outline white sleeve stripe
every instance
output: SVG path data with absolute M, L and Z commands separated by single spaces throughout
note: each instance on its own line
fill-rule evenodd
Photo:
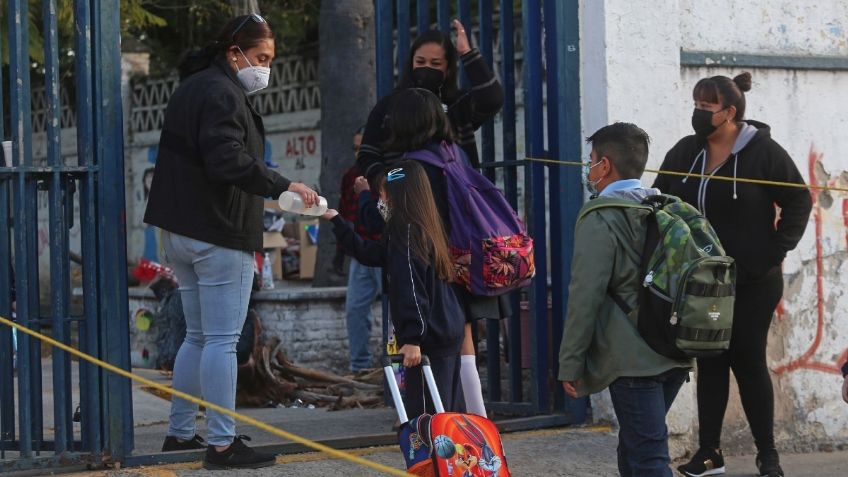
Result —
M 408 265 L 410 274 L 410 278 L 412 289 L 413 297 L 421 325 L 421 336 L 423 337 L 425 330 L 424 320 L 418 302 L 417 295 L 415 289 L 415 285 L 411 261 L 410 238 L 410 230 L 411 224 L 408 224 L 407 231 L 407 253 Z

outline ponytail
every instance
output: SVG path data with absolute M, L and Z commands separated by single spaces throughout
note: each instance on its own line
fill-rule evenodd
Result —
M 274 39 L 274 34 L 269 24 L 263 18 L 261 22 L 249 21 L 247 14 L 230 19 L 222 28 L 213 42 L 200 49 L 188 52 L 178 66 L 178 73 L 181 81 L 190 76 L 210 66 L 215 58 L 233 46 L 237 46 L 245 51 L 254 47 L 262 41 L 268 39 Z
M 184 57 L 177 68 L 180 81 L 184 80 L 190 76 L 210 66 L 213 60 L 220 50 L 215 47 L 217 42 L 208 45 L 198 50 L 189 51 Z
M 743 120 L 745 116 L 746 105 L 745 92 L 750 91 L 752 84 L 752 75 L 748 72 L 744 72 L 731 79 L 726 76 L 715 76 L 701 79 L 695 86 L 693 93 L 693 99 L 697 101 L 704 101 L 712 103 L 720 103 L 723 109 L 733 105 L 736 109 L 736 115 L 734 119 L 737 121 Z

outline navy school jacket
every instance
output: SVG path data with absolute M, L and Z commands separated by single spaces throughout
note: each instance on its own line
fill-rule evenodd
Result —
M 464 334 L 464 315 L 449 283 L 438 278 L 434 267 L 413 255 L 405 240 L 385 234 L 380 242 L 365 240 L 357 234 L 350 223 L 337 215 L 332 221 L 337 239 L 347 253 L 365 266 L 382 267 L 384 290 L 389 296 L 389 312 L 399 345 L 411 344 L 421 346 L 422 353 L 436 357 L 458 355 Z

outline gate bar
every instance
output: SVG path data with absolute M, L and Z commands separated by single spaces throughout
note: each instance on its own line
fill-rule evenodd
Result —
M 538 413 L 545 413 L 549 411 L 548 321 L 547 298 L 548 294 L 545 205 L 545 166 L 534 162 L 525 170 L 525 194 L 529 211 L 528 215 L 531 233 L 537 245 L 534 250 L 537 277 L 530 286 L 530 341 L 533 352 L 531 356 L 532 384 L 531 388 L 532 398 Z M 544 157 L 544 131 L 542 85 L 542 40 L 541 29 L 542 25 L 540 0 L 523 0 L 524 64 L 524 84 L 525 138 L 527 154 L 533 157 Z
M 97 358 L 103 357 L 97 345 L 99 333 L 98 317 L 99 301 L 97 293 L 96 178 L 95 171 L 80 179 L 80 216 L 83 304 L 85 320 L 79 327 L 80 349 Z M 75 67 L 77 143 L 78 166 L 95 169 L 93 142 L 88 139 L 94 137 L 93 118 L 93 80 L 92 73 L 91 12 L 89 0 L 74 0 L 75 42 Z M 96 453 L 101 452 L 103 431 L 102 409 L 100 400 L 102 371 L 92 363 L 80 363 L 80 385 L 81 435 L 84 449 Z
M 13 156 L 11 162 L 13 166 L 31 165 L 31 125 L 28 41 L 28 2 L 24 0 L 8 0 L 8 28 L 10 44 L 9 49 L 11 137 L 13 142 Z M 18 336 L 18 358 L 17 368 L 19 401 L 18 412 L 20 448 L 20 457 L 27 459 L 32 456 L 33 422 L 31 370 L 29 364 L 33 342 L 29 336 Z M 29 297 L 31 285 L 27 258 L 29 257 L 27 234 L 29 214 L 14 213 L 14 237 L 18 321 L 28 327 L 32 311 Z M 14 211 L 25 211 L 28 200 L 25 174 L 15 172 L 13 176 L 12 190 Z
M 410 0 L 397 0 L 397 47 L 396 62 L 398 74 L 402 77 L 405 74 L 404 67 L 405 69 L 410 47 Z
M 69 306 L 69 288 L 68 238 L 63 195 L 66 189 L 63 174 L 58 170 L 54 170 L 49 181 L 50 251 L 50 276 L 52 323 L 51 335 L 65 342 L 70 342 L 69 324 L 65 320 Z M 42 9 L 44 25 L 45 85 L 45 97 L 47 122 L 46 135 L 48 164 L 56 169 L 62 166 L 61 147 L 61 130 L 58 49 L 58 42 L 55 0 L 44 0 Z M 59 349 L 52 349 L 52 355 L 54 402 L 54 450 L 57 455 L 68 450 L 68 444 L 73 442 L 70 378 L 71 374 L 69 356 Z
M 419 35 L 430 29 L 430 13 L 429 0 L 417 0 L 416 4 L 417 6 L 417 13 L 416 17 L 417 23 L 417 31 Z M 388 37 L 391 41 L 391 31 Z M 390 20 L 388 24 L 392 24 Z
M 438 27 L 442 32 L 449 33 L 450 31 L 451 16 L 450 5 L 449 0 L 438 0 L 437 5 L 437 17 Z
M 12 331 L 6 327 L 0 327 L 0 402 L 5 403 L 0 408 L 0 459 L 5 458 L 4 442 L 15 440 L 15 405 L 13 367 L 13 344 Z M 12 183 L 10 175 L 4 173 L 0 178 L 0 269 L 0 313 L 4 316 L 11 316 L 12 261 L 11 246 L 10 188 Z M 4 121 L 0 121 L 0 140 L 6 140 Z M 0 111 L 4 111 L 3 87 L 0 87 Z M 0 69 L 0 85 L 3 85 L 2 67 Z M 11 167 L 12 157 L 4 157 Z M 0 44 L 5 39 L 0 37 Z M 0 166 L 7 166 L 4 161 Z
M 515 162 L 517 158 L 516 119 L 514 28 L 513 0 L 500 0 L 501 77 L 504 93 L 504 104 L 501 112 L 502 122 L 502 161 Z M 512 312 L 508 322 L 509 351 L 509 377 L 510 389 L 509 398 L 511 402 L 521 402 L 523 398 L 523 381 L 521 361 L 522 352 L 521 345 L 521 319 L 520 300 L 518 294 L 512 294 L 511 299 Z M 517 176 L 517 169 L 515 165 L 504 167 L 504 191 L 507 199 L 514 209 L 518 211 Z

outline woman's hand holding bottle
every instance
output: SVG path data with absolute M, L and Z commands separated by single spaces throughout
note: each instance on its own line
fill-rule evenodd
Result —
M 302 183 L 296 182 L 292 182 L 289 187 L 288 191 L 296 193 L 300 195 L 303 200 L 305 206 L 308 208 L 319 203 L 319 197 L 317 193 L 306 185 Z

